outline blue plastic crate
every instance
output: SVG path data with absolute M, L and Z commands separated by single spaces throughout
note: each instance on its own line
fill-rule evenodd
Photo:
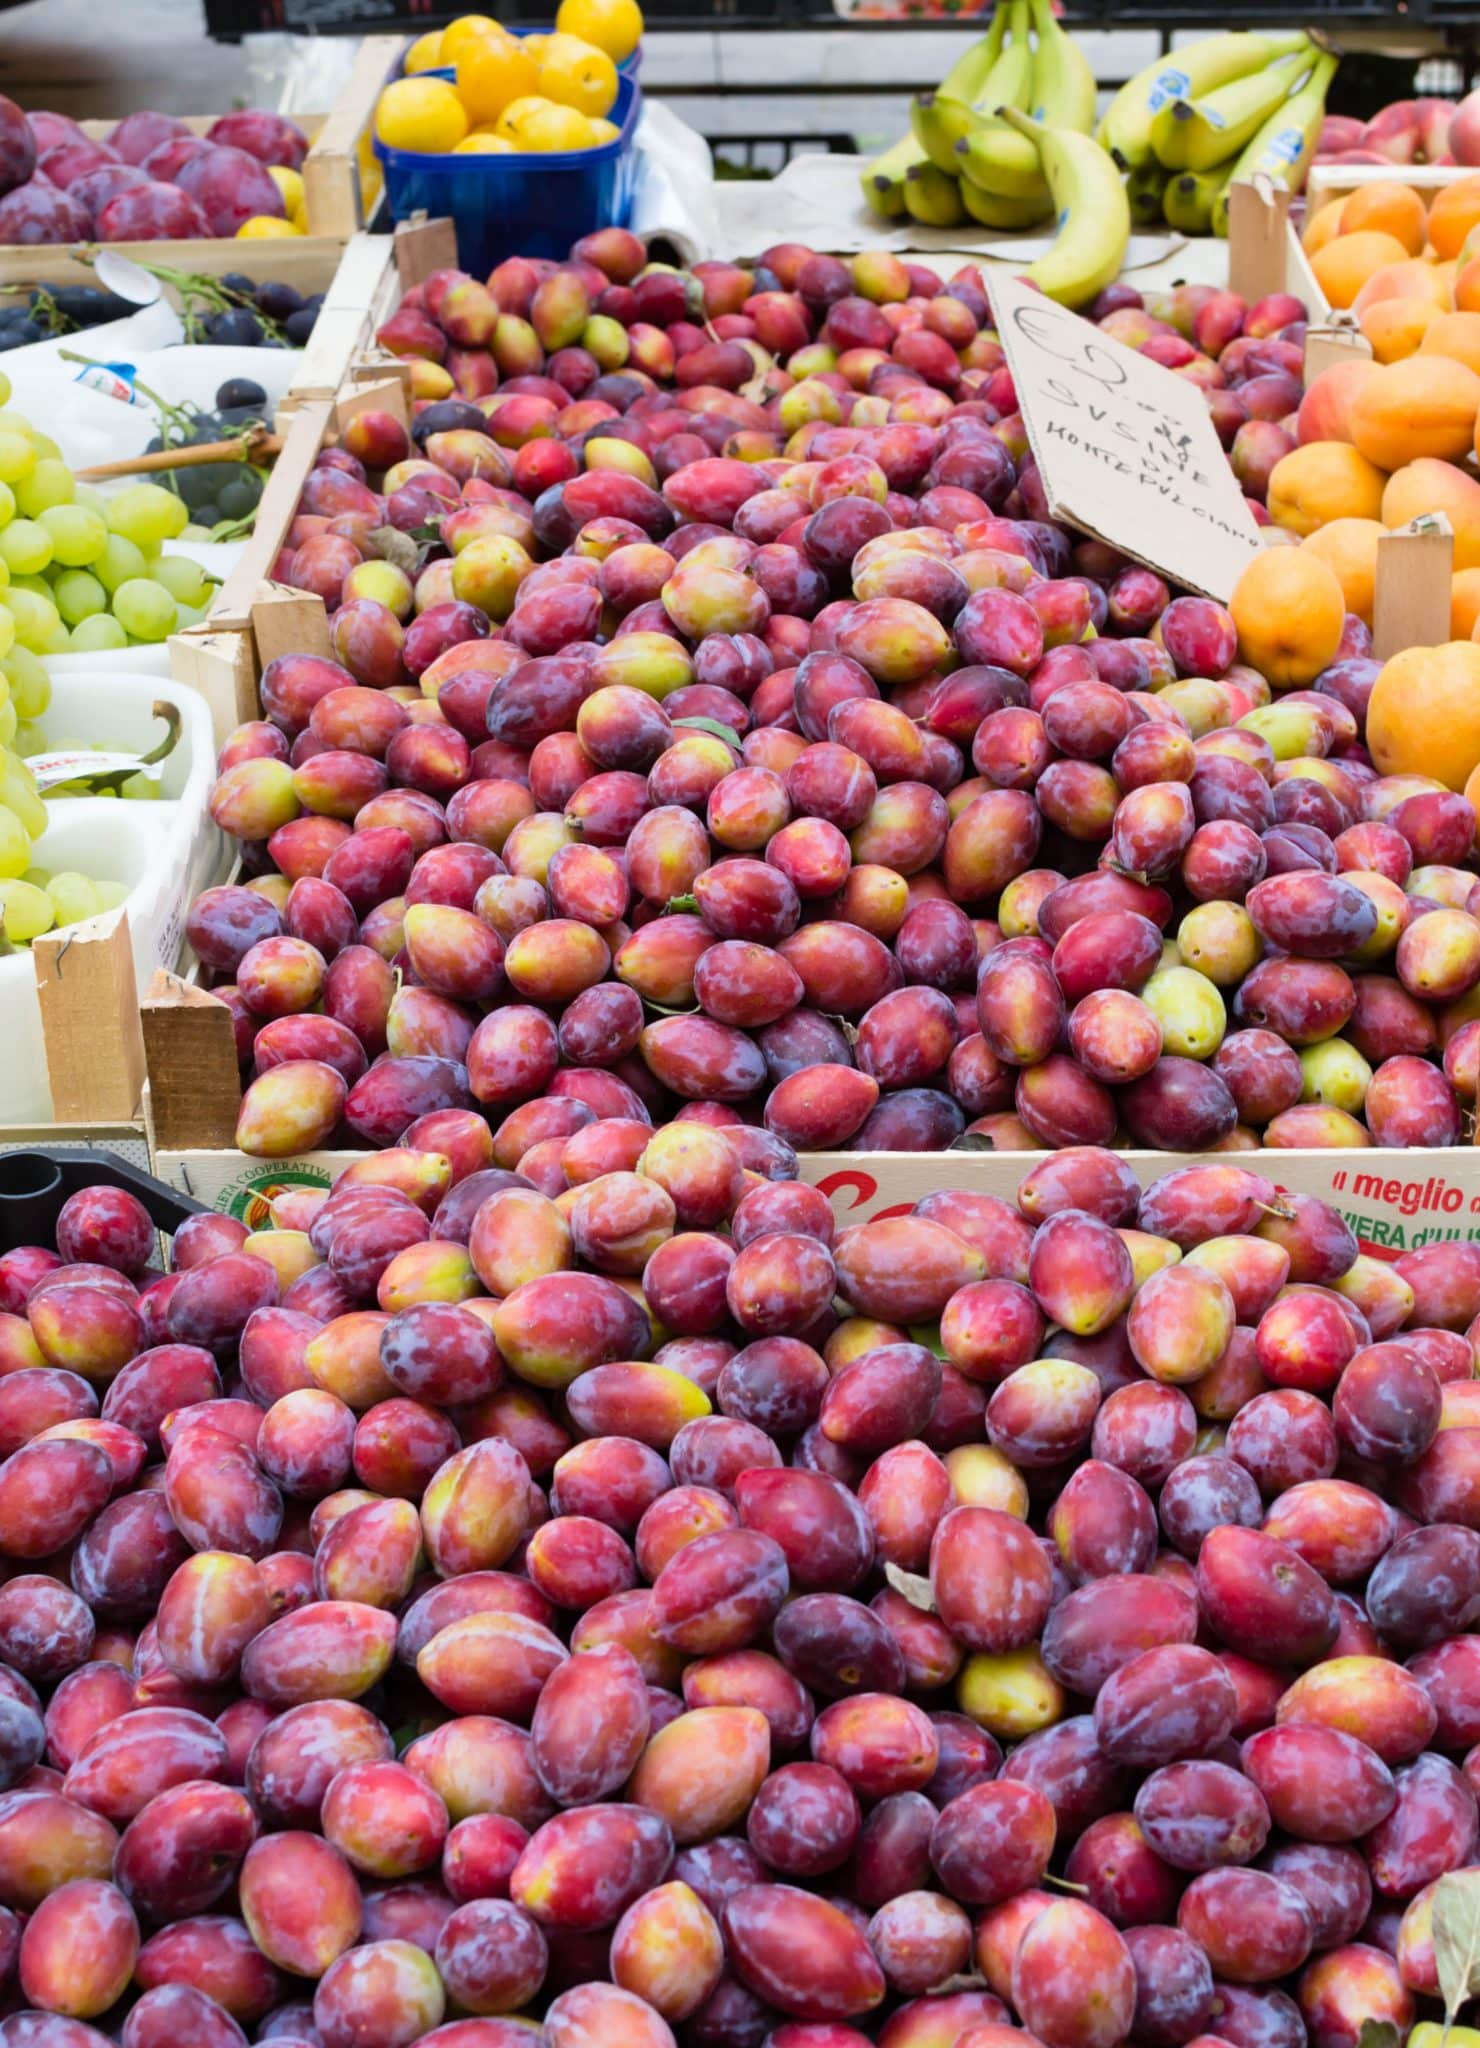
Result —
M 390 149 L 376 140 L 374 147 L 384 171 L 386 198 L 394 222 L 422 213 L 454 220 L 460 265 L 476 275 L 484 275 L 506 256 L 517 254 L 563 259 L 576 239 L 606 225 L 626 226 L 630 223 L 637 169 L 635 134 L 641 110 L 641 88 L 629 73 L 619 73 L 617 97 L 609 117 L 620 131 L 614 140 L 582 151 L 533 154 L 433 154 Z

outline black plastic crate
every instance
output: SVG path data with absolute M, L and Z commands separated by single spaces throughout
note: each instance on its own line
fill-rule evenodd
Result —
M 25 1245 L 54 1245 L 56 1220 L 69 1196 L 99 1184 L 126 1189 L 140 1201 L 158 1230 L 171 1235 L 191 1215 L 200 1213 L 208 1206 L 180 1193 L 109 1151 L 90 1147 L 60 1146 L 0 1153 L 0 1253 Z

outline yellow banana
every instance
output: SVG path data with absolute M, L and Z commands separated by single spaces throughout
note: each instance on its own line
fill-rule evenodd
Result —
M 898 219 L 906 215 L 904 183 L 906 174 L 911 166 L 924 161 L 924 153 L 912 133 L 903 137 L 864 168 L 860 178 L 865 203 L 883 219 Z
M 1281 106 L 1310 67 L 1313 52 L 1306 47 L 1249 78 L 1234 81 L 1195 101 L 1176 99 L 1158 111 L 1151 124 L 1152 145 L 1157 158 L 1167 169 L 1201 172 L 1232 160 L 1275 110 Z
M 1046 128 L 1015 110 L 1008 110 L 1003 119 L 1034 141 L 1039 151 L 1060 227 L 1050 251 L 1026 270 L 1025 277 L 1058 302 L 1075 308 L 1093 299 L 1120 271 L 1130 234 L 1130 210 L 1121 175 L 1105 150 L 1091 138 L 1075 132 Z
M 1293 191 L 1299 187 L 1319 137 L 1328 89 L 1339 60 L 1333 52 L 1319 55 L 1307 80 L 1261 127 L 1232 166 L 1229 179 L 1215 200 L 1211 221 L 1213 234 L 1226 237 L 1228 230 L 1228 202 L 1231 185 L 1264 176 Z
M 1006 106 L 1027 110 L 1033 96 L 1034 54 L 1030 38 L 1031 23 L 1027 0 L 1007 0 L 1008 43 L 974 104 L 979 112 L 989 115 Z
M 1308 41 L 1302 31 L 1276 35 L 1230 33 L 1217 35 L 1156 60 L 1119 90 L 1098 127 L 1098 139 L 1124 169 L 1132 170 L 1152 160 L 1151 123 L 1161 107 L 1178 98 L 1195 98 L 1229 82 L 1256 73 L 1280 57 L 1300 49 Z
M 997 116 L 1009 106 L 1025 112 L 1032 96 L 1035 60 L 1028 40 L 1029 26 L 1028 0 L 1010 0 L 1011 42 L 974 107 L 975 118 L 958 142 L 955 170 L 981 190 L 997 198 L 1036 202 L 1046 210 L 1051 201 L 1035 148 Z
M 1061 28 L 1053 13 L 1050 0 L 1028 0 L 1037 39 L 1033 77 L 1032 115 L 1048 126 L 1089 134 L 1094 125 L 1098 93 L 1093 68 L 1078 43 Z
M 1133 223 L 1145 227 L 1160 226 L 1164 220 L 1163 202 L 1170 175 L 1159 163 L 1152 162 L 1130 173 L 1126 181 L 1126 191 Z
M 1037 226 L 1052 215 L 1052 199 L 1045 184 L 1043 200 L 1003 198 L 985 191 L 962 178 L 959 189 L 961 203 L 970 218 L 983 226 L 1005 233 L 1024 232 Z
M 966 130 L 965 117 L 978 95 L 986 87 L 1006 45 L 1010 11 L 1006 4 L 997 7 L 988 33 L 964 52 L 932 92 L 915 96 L 911 109 L 911 128 L 918 142 L 936 168 L 954 175 L 956 170 L 953 158 L 954 144 Z
M 921 224 L 939 228 L 958 226 L 964 217 L 958 182 L 926 161 L 911 166 L 906 175 L 904 187 L 905 204 L 910 217 Z
M 1179 232 L 1192 236 L 1205 236 L 1210 233 L 1213 205 L 1229 179 L 1232 166 L 1225 164 L 1208 171 L 1175 173 L 1170 178 L 1163 193 L 1162 209 L 1166 224 Z

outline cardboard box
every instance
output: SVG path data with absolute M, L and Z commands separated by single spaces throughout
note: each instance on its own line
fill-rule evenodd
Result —
M 1480 1241 L 1480 1158 L 1473 1149 L 1286 1151 L 1229 1155 L 1265 1174 L 1282 1190 L 1315 1196 L 1332 1204 L 1352 1227 L 1364 1252 L 1389 1261 L 1422 1245 L 1447 1240 Z M 950 1151 L 937 1154 L 855 1153 L 803 1154 L 798 1176 L 829 1195 L 840 1227 L 904 1213 L 928 1193 L 948 1189 L 990 1194 L 1011 1202 L 1033 1163 L 1046 1155 Z M 154 1136 L 151 1169 L 172 1187 L 261 1227 L 273 1194 L 291 1186 L 327 1187 L 360 1153 L 324 1150 L 281 1160 L 251 1159 L 231 1148 L 170 1148 Z M 1192 1154 L 1129 1152 L 1122 1155 L 1143 1186 L 1191 1162 Z
M 158 975 L 144 1002 L 144 1037 L 149 1084 L 145 1099 L 153 1168 L 161 1179 L 204 1202 L 260 1224 L 273 1192 L 292 1184 L 325 1187 L 360 1153 L 328 1149 L 277 1160 L 248 1158 L 231 1143 L 241 1091 L 229 1014 L 222 1004 L 173 975 Z M 1452 1239 L 1480 1242 L 1480 1148 L 1280 1151 L 1229 1155 L 1236 1163 L 1254 1164 L 1284 1190 L 1317 1196 L 1338 1208 L 1366 1251 L 1389 1260 L 1426 1243 Z M 1033 1163 L 1045 1155 L 953 1150 L 940 1153 L 821 1153 L 800 1155 L 799 1176 L 828 1194 L 841 1225 L 906 1212 L 928 1192 L 961 1188 L 1010 1200 Z M 1143 1186 L 1189 1162 L 1189 1154 L 1130 1150 L 1123 1155 Z

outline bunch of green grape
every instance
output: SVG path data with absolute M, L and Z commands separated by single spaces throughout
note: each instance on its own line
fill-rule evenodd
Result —
M 48 813 L 26 762 L 8 747 L 0 746 L 0 950 L 27 944 L 48 931 L 98 915 L 121 904 L 129 892 L 126 883 L 94 879 L 76 871 L 47 872 L 33 864 L 33 842 L 46 832 Z
M 7 405 L 12 388 L 0 372 L 0 669 L 9 684 L 16 720 L 40 715 L 15 700 L 19 677 L 34 690 L 41 657 L 54 654 L 107 652 L 138 644 L 155 644 L 204 616 L 215 587 L 194 562 L 160 551 L 189 524 L 188 508 L 176 494 L 152 482 L 129 485 L 109 498 L 77 482 L 54 441 Z M 10 741 L 16 729 L 0 706 L 0 744 Z

